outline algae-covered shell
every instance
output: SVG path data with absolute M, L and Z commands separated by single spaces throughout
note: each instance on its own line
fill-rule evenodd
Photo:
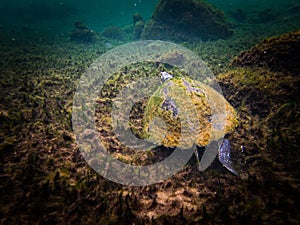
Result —
M 235 110 L 226 100 L 222 95 L 212 88 L 198 81 L 185 77 L 175 78 L 177 77 L 169 77 L 153 94 L 150 98 L 146 107 L 143 120 L 144 125 L 143 130 L 144 135 L 147 140 L 159 145 L 163 145 L 167 147 L 172 147 L 191 148 L 195 143 L 199 146 L 206 146 L 211 140 L 218 140 L 224 136 L 224 134 L 231 132 L 238 123 L 237 116 Z M 188 125 L 188 129 L 184 128 Z

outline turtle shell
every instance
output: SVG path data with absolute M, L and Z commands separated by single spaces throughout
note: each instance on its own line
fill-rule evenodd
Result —
M 143 120 L 143 133 L 145 139 L 158 145 L 163 145 L 167 147 L 179 147 L 185 149 L 190 148 L 195 144 L 199 146 L 206 146 L 210 141 L 220 139 L 227 133 L 231 132 L 238 124 L 237 115 L 234 108 L 229 104 L 223 96 L 214 89 L 198 81 L 183 77 L 181 78 L 172 78 L 164 82 L 151 96 L 145 109 Z

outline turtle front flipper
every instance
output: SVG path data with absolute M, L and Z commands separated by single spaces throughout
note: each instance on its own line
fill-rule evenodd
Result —
M 222 139 L 218 142 L 219 148 L 218 150 L 219 160 L 223 166 L 229 170 L 229 171 L 238 176 L 239 176 L 238 174 L 232 166 L 232 163 L 230 157 L 230 144 L 229 140 L 225 139 Z

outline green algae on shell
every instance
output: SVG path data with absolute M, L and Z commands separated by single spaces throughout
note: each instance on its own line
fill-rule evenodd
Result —
M 144 138 L 156 144 L 163 145 L 167 147 L 179 147 L 184 149 L 191 148 L 195 143 L 199 146 L 205 146 L 213 140 L 218 140 L 224 136 L 224 134 L 231 132 L 238 124 L 237 115 L 233 107 L 225 100 L 223 96 L 212 88 L 198 81 L 185 77 L 172 78 L 162 84 L 154 93 L 149 100 L 145 110 L 143 121 L 144 123 L 143 132 Z M 190 129 L 183 129 L 184 125 L 188 125 Z

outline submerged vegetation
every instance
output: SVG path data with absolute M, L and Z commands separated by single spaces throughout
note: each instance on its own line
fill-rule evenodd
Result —
M 140 35 L 145 22 L 141 16 L 136 16 L 136 32 L 133 28 L 125 31 L 115 27 L 107 28 L 94 43 L 71 42 L 65 37 L 26 35 L 13 39 L 7 34 L 1 33 L 2 41 L 0 45 L 0 182 L 0 224 L 202 224 L 298 224 L 300 220 L 298 203 L 299 199 L 300 156 L 299 151 L 300 130 L 299 73 L 299 30 L 274 37 L 274 33 L 282 34 L 291 28 L 276 24 L 263 27 L 256 24 L 245 26 L 238 23 L 249 19 L 242 16 L 243 12 L 235 11 L 232 15 L 238 21 L 234 28 L 234 35 L 227 39 L 203 42 L 181 43 L 202 57 L 204 61 L 208 62 L 222 88 L 224 96 L 236 110 L 239 118 L 239 126 L 227 137 L 232 143 L 232 160 L 241 177 L 232 176 L 216 159 L 206 171 L 199 173 L 194 156 L 185 167 L 174 176 L 160 183 L 141 187 L 129 187 L 114 183 L 100 176 L 87 165 L 79 151 L 72 129 L 72 102 L 80 76 L 91 63 L 115 44 L 122 44 L 128 38 L 122 39 L 123 32 Z M 170 154 L 173 150 L 162 146 L 156 149 L 138 154 L 125 148 L 113 134 L 109 112 L 112 106 L 112 101 L 120 90 L 133 79 L 149 75 L 156 76 L 163 70 L 167 70 L 176 76 L 180 71 L 165 64 L 153 63 L 137 63 L 121 69 L 115 74 L 111 74 L 109 81 L 98 96 L 96 110 L 97 128 L 113 156 L 127 163 L 136 164 L 150 164 L 161 160 Z M 148 99 L 144 99 L 134 105 L 129 119 L 136 134 L 142 127 L 141 115 Z M 92 31 L 81 23 L 76 23 L 75 29 Z M 297 5 L 289 10 L 298 10 Z M 199 147 L 199 152 L 204 149 Z

